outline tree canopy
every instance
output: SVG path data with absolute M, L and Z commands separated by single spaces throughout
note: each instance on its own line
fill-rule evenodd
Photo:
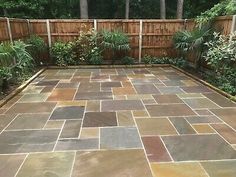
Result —
M 0 0 L 0 16 L 4 16 L 20 18 L 80 18 L 80 0 Z M 97 19 L 125 18 L 125 0 L 88 0 L 88 8 L 89 18 Z M 160 18 L 160 0 L 130 0 L 129 18 L 148 18 Z M 221 0 L 184 0 L 184 18 L 192 18 L 211 8 Z M 166 0 L 166 18 L 176 18 L 177 0 Z

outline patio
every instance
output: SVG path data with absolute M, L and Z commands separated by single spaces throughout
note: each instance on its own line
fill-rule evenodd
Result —
M 234 177 L 236 173 L 236 104 L 203 85 L 171 67 L 153 67 L 151 68 L 81 69 L 52 69 L 47 70 L 37 78 L 25 89 L 0 109 L 0 177 L 46 177 L 170 177 Z

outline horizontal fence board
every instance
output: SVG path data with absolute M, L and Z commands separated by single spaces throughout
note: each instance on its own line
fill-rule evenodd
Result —
M 139 58 L 139 53 L 142 57 L 145 55 L 150 55 L 159 57 L 166 56 L 175 57 L 179 55 L 173 46 L 173 35 L 180 30 L 192 30 L 196 25 L 195 21 L 191 19 L 183 20 L 179 20 L 173 19 L 169 20 L 151 19 L 146 19 L 142 20 L 142 33 L 140 38 L 140 20 L 136 19 L 135 20 L 105 19 L 92 20 L 70 19 L 49 19 L 50 29 L 50 34 L 48 34 L 47 27 L 46 19 L 34 19 L 30 20 L 20 19 L 15 19 L 9 18 L 13 40 L 24 39 L 30 36 L 31 33 L 42 37 L 48 44 L 48 35 L 51 36 L 52 44 L 58 41 L 67 42 L 75 40 L 79 37 L 80 33 L 88 31 L 94 28 L 98 31 L 116 31 L 116 30 L 124 32 L 129 38 L 131 50 L 127 53 L 131 56 L 137 59 Z M 216 19 L 213 25 L 215 29 L 220 31 L 224 34 L 230 34 L 232 23 L 232 16 L 228 16 L 224 17 L 220 17 Z M 6 18 L 0 18 L 0 41 L 9 41 L 10 39 Z M 104 55 L 106 59 L 111 59 L 110 56 L 109 51 L 106 51 Z M 190 55 L 190 61 L 193 61 L 194 55 Z M 141 53 L 139 50 L 141 47 Z

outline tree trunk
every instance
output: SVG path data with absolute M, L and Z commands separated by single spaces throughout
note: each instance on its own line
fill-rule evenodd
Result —
M 161 19 L 166 19 L 166 5 L 165 0 L 160 0 L 160 15 Z
M 129 10 L 130 6 L 129 8 L 130 4 L 130 0 L 126 0 L 126 9 L 125 18 L 128 19 L 129 19 Z
M 183 10 L 184 0 L 178 0 L 177 9 L 177 19 L 182 19 L 183 17 Z
M 81 19 L 88 19 L 88 5 L 87 0 L 80 0 L 80 9 Z

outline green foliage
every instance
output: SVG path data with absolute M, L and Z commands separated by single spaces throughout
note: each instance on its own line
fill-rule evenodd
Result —
M 77 60 L 81 62 L 84 62 L 88 64 L 97 64 L 95 63 L 101 64 L 102 62 L 102 57 L 101 55 L 102 51 L 100 47 L 100 42 L 101 38 L 100 34 L 99 34 L 93 30 L 90 30 L 86 32 L 81 31 L 80 34 L 80 35 L 77 40 L 73 43 L 73 52 L 76 57 Z
M 187 54 L 194 51 L 196 55 L 196 59 L 194 63 L 195 63 L 195 68 L 197 68 L 199 67 L 201 58 L 205 48 L 204 45 L 205 42 L 209 40 L 210 37 L 211 39 L 212 33 L 212 32 L 208 24 L 203 26 L 195 28 L 193 31 L 181 31 L 176 33 L 173 38 L 174 44 L 176 49 L 178 49 L 181 53 L 183 57 L 186 57 Z
M 33 35 L 29 37 L 26 41 L 26 43 L 30 45 L 28 48 L 28 49 L 30 53 L 33 57 L 34 58 L 36 63 L 40 64 L 41 60 L 42 61 L 41 57 L 47 50 L 47 46 L 43 39 L 40 37 L 36 35 Z
M 130 50 L 129 42 L 129 38 L 128 37 L 125 33 L 117 31 L 112 32 L 108 31 L 103 31 L 102 34 L 103 40 L 102 38 L 102 43 L 101 43 L 104 48 L 112 51 L 112 64 L 114 64 L 115 60 L 117 57 L 117 53 L 120 52 L 128 52 L 126 51 Z
M 75 57 L 73 53 L 73 43 L 69 42 L 71 43 L 55 42 L 57 43 L 54 43 L 50 50 L 51 54 L 52 57 L 56 65 L 60 66 L 64 66 L 71 65 L 75 64 L 74 57 Z
M 135 59 L 131 57 L 125 56 L 127 57 L 125 57 L 121 59 L 121 63 L 124 65 L 133 65 L 135 63 Z
M 229 36 L 220 35 L 219 33 L 214 33 L 214 38 L 205 44 L 208 48 L 208 50 L 204 57 L 207 62 L 207 63 L 212 69 L 212 73 L 209 74 L 207 78 L 214 84 L 216 85 L 223 90 L 235 95 L 236 93 L 236 38 L 235 40 L 236 34 L 232 34 Z
M 234 0 L 225 0 L 217 4 L 212 8 L 202 13 L 201 14 L 201 15 L 196 18 L 196 21 L 198 25 L 199 26 L 203 25 L 215 19 L 216 17 L 226 15 L 232 15 L 236 13 L 236 1 Z
M 14 82 L 16 82 L 24 80 L 33 72 L 34 68 L 34 62 L 32 57 L 28 51 L 27 52 L 28 45 L 21 41 L 15 41 L 13 44 L 9 43 L 1 43 L 0 46 L 0 78 L 2 85 L 1 84 L 2 90 L 8 88 L 8 81 L 14 78 Z
M 181 58 L 177 58 L 161 57 L 162 58 L 157 57 L 153 57 L 149 55 L 145 55 L 143 59 L 142 57 L 142 61 L 146 64 L 171 64 L 181 68 L 186 68 L 188 67 L 188 63 L 185 59 Z

